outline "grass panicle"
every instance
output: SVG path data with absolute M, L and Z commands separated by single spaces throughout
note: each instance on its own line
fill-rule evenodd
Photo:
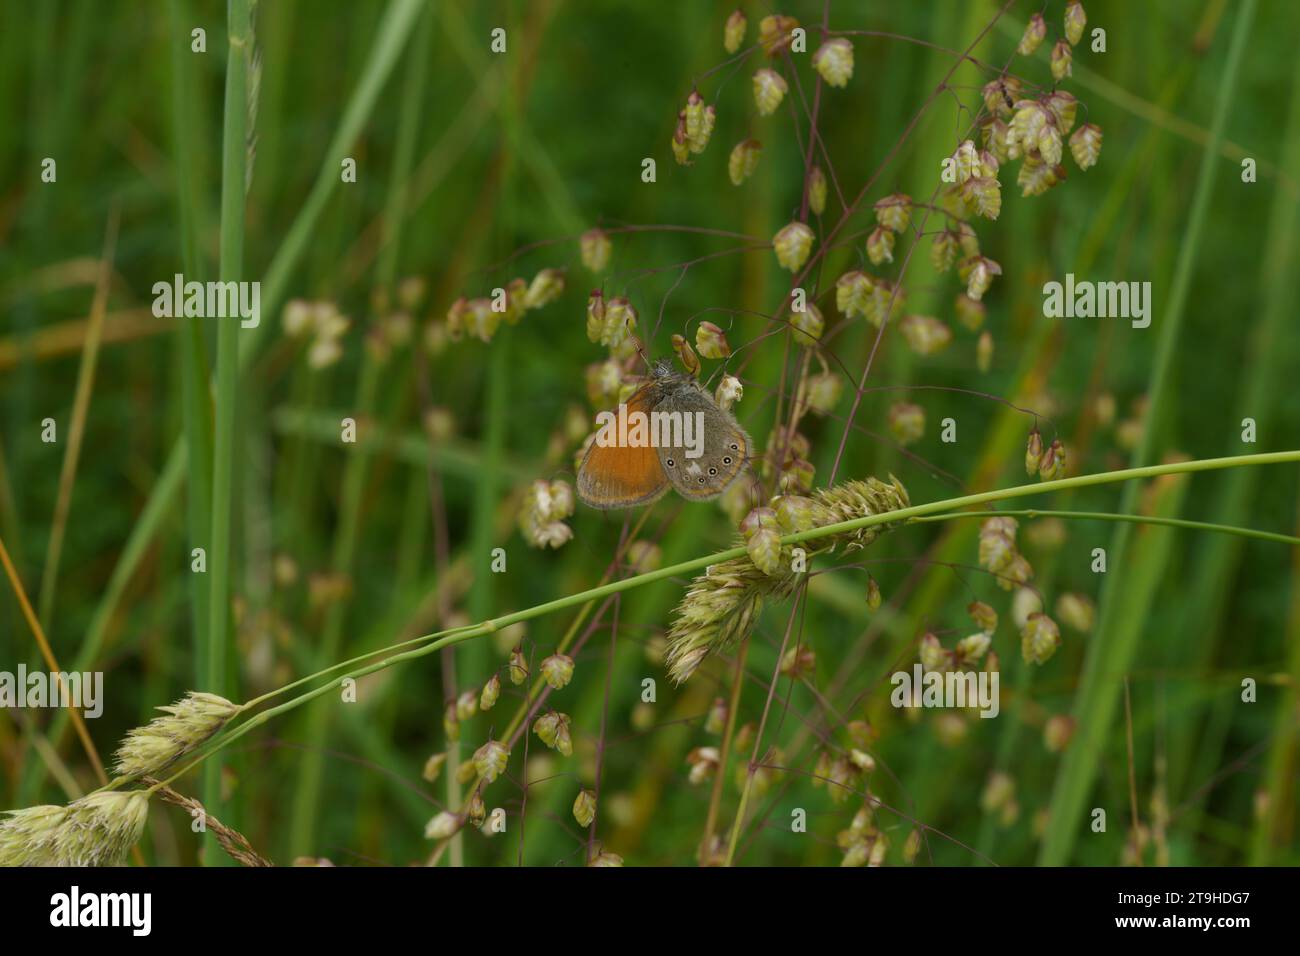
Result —
M 773 574 L 760 569 L 750 554 L 722 561 L 695 577 L 677 609 L 668 634 L 666 661 L 671 678 L 679 684 L 687 680 L 709 654 L 731 647 L 748 636 L 759 619 L 765 602 L 782 600 L 790 596 L 804 575 L 789 545 L 783 549 Z M 801 532 L 907 508 L 910 504 L 905 488 L 893 477 L 888 484 L 876 478 L 850 481 L 813 492 L 807 506 L 779 510 L 784 515 L 791 515 L 785 532 Z M 804 560 L 842 547 L 847 552 L 867 547 L 890 525 L 852 528 L 819 540 L 815 548 L 805 549 Z
M 116 753 L 115 772 L 121 776 L 133 777 L 157 773 L 170 766 L 182 756 L 196 749 L 224 727 L 240 710 L 239 706 L 218 695 L 192 691 L 174 704 L 157 708 L 165 712 L 164 716 L 156 718 L 146 725 L 129 731 Z
M 148 815 L 149 793 L 139 790 L 127 792 L 100 790 L 64 806 L 40 806 L 9 812 L 7 818 L 0 823 L 0 866 L 102 867 L 120 865 L 142 835 Z

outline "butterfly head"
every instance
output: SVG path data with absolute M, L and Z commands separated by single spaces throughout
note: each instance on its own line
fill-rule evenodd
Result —
M 651 375 L 656 379 L 662 380 L 672 378 L 677 376 L 671 362 L 667 359 L 662 358 L 655 361 L 651 367 Z

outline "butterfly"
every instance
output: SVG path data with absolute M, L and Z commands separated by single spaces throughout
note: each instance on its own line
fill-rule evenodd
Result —
M 655 501 L 671 487 L 688 500 L 706 500 L 718 496 L 742 473 L 753 443 L 731 413 L 719 407 L 710 394 L 691 376 L 674 370 L 669 362 L 662 360 L 652 365 L 650 382 L 638 390 L 614 413 L 602 413 L 606 423 L 587 449 L 577 474 L 577 494 L 589 507 L 604 510 L 634 507 Z M 646 421 L 646 428 L 638 430 L 637 421 Z

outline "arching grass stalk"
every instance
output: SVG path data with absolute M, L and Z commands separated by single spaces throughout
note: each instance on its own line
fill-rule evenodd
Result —
M 377 648 L 298 679 L 246 702 L 243 707 L 250 710 L 293 689 L 372 658 L 378 655 L 417 647 L 427 641 L 457 634 L 462 631 L 474 629 L 481 625 L 470 624 L 416 637 L 400 643 Z M 563 653 L 572 642 L 591 608 L 595 606 L 596 599 L 594 598 L 583 604 L 574 620 L 557 647 L 557 653 Z M 634 540 L 650 514 L 647 509 L 628 537 L 628 543 Z M 526 701 L 520 708 L 511 723 L 509 732 L 516 728 L 526 708 Z M 612 566 L 602 577 L 602 585 L 609 579 L 613 570 Z
M 388 652 L 388 656 L 353 670 L 351 661 L 335 665 L 241 705 L 241 713 L 307 682 L 347 669 L 344 677 L 356 679 L 499 630 L 510 625 L 582 605 L 667 578 L 678 577 L 748 553 L 742 546 L 639 574 L 472 625 L 426 635 L 364 655 L 364 659 Z M 782 546 L 888 523 L 897 523 L 990 502 L 1134 480 L 1243 467 L 1300 462 L 1300 450 L 1174 462 L 1054 480 L 952 498 L 858 518 L 783 536 Z M 181 769 L 162 782 L 168 784 L 257 727 L 337 688 L 337 682 L 332 680 L 252 716 L 214 739 Z M 121 786 L 129 780 L 121 777 L 107 785 L 110 790 Z
M 1227 534 L 1243 537 L 1292 545 L 1300 545 L 1300 537 L 1229 525 L 1155 516 L 1120 514 L 1100 512 L 1066 511 L 1026 509 L 1022 510 L 973 511 L 913 518 L 914 523 L 925 523 L 943 521 L 959 518 L 983 518 L 997 516 L 1022 517 L 1028 519 L 1052 517 L 1066 519 L 1111 521 L 1153 525 L 1160 525 Z

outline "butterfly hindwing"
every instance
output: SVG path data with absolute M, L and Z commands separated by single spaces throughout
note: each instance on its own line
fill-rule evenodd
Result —
M 657 448 L 658 455 L 668 480 L 679 493 L 690 500 L 706 500 L 721 494 L 741 473 L 749 457 L 751 445 L 749 437 L 729 413 L 721 409 L 705 391 L 692 381 L 674 387 L 656 407 L 660 411 L 673 411 L 693 416 L 692 431 L 693 442 Z M 697 430 L 702 425 L 702 442 Z

